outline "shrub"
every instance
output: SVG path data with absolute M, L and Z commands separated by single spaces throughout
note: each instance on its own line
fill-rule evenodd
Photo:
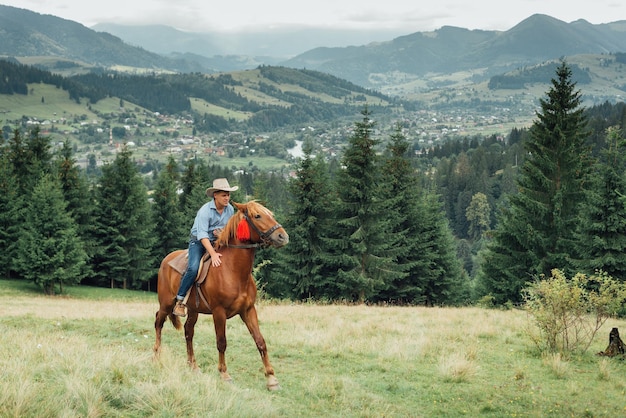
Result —
M 526 311 L 533 317 L 540 333 L 537 337 L 530 336 L 540 348 L 552 352 L 571 352 L 577 350 L 586 351 L 591 344 L 597 332 L 608 318 L 615 315 L 619 311 L 626 296 L 626 285 L 614 279 L 607 274 L 602 272 L 590 276 L 580 273 L 568 280 L 560 270 L 554 269 L 550 278 L 540 280 L 531 284 L 523 290 Z

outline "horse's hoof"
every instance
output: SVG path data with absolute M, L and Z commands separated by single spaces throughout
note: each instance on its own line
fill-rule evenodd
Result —
M 233 379 L 232 378 L 229 374 L 225 373 L 226 374 L 221 374 L 221 380 L 226 383 L 232 384 L 233 383 Z
M 280 385 L 277 379 L 272 375 L 273 376 L 269 376 L 267 382 L 267 388 L 269 391 L 273 391 L 280 390 Z

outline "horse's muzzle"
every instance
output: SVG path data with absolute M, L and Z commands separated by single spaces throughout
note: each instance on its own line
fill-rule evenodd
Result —
M 271 237 L 272 243 L 272 244 L 275 248 L 279 248 L 285 245 L 289 242 L 289 237 L 287 233 L 283 231 L 278 230 L 273 233 Z

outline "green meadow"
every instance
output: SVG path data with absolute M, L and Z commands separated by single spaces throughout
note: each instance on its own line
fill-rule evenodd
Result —
M 613 417 L 626 415 L 626 365 L 623 360 L 595 356 L 608 345 L 608 333 L 613 326 L 626 331 L 626 320 L 608 320 L 589 351 L 567 357 L 541 354 L 527 335 L 532 324 L 524 310 L 489 310 L 475 307 L 457 308 L 393 307 L 299 304 L 261 300 L 258 304 L 260 324 L 282 390 L 267 392 L 259 354 L 243 323 L 235 317 L 227 325 L 228 348 L 225 356 L 234 383 L 221 382 L 217 370 L 217 354 L 211 316 L 202 316 L 196 325 L 195 348 L 200 374 L 187 368 L 184 336 L 167 322 L 163 332 L 163 351 L 159 360 L 153 359 L 154 315 L 159 306 L 153 293 L 71 286 L 63 296 L 47 297 L 25 282 L 1 280 L 0 285 L 0 417 L 440 417 Z

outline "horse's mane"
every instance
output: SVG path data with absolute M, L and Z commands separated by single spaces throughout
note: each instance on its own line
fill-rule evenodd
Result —
M 244 213 L 247 209 L 248 217 L 253 218 L 257 215 L 262 213 L 274 217 L 273 213 L 255 200 L 253 200 L 243 204 L 238 204 L 234 202 L 233 203 L 238 209 L 229 220 L 216 241 L 216 247 L 220 247 L 227 246 L 230 240 L 236 238 L 237 228 L 239 224 L 244 218 Z

